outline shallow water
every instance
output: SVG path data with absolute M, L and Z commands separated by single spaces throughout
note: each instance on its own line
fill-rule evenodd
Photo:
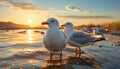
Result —
M 103 41 L 95 43 L 94 46 L 88 46 L 82 47 L 82 51 L 83 51 L 81 58 L 75 57 L 74 48 L 67 45 L 67 46 L 63 51 L 63 59 L 62 61 L 60 60 L 58 55 L 55 55 L 52 61 L 49 60 L 49 51 L 44 48 L 42 41 L 44 34 L 42 33 L 41 35 L 41 31 L 44 32 L 46 31 L 44 30 L 34 30 L 28 29 L 30 30 L 10 30 L 8 31 L 4 30 L 0 30 L 0 69 L 79 69 L 79 67 L 84 66 L 83 68 L 85 69 L 85 66 L 88 66 L 89 68 L 93 67 L 91 68 L 113 69 L 119 69 L 120 67 L 120 46 L 110 46 L 111 43 L 120 39 L 120 37 L 118 36 L 107 35 L 105 36 L 109 39 L 107 41 Z

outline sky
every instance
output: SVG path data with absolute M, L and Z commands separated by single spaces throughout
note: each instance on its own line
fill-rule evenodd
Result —
M 45 21 L 49 18 L 53 17 L 57 19 L 59 19 L 58 20 L 60 24 L 64 24 L 66 22 L 71 22 L 75 25 L 92 24 L 90 23 L 96 24 L 100 24 L 108 22 L 112 22 L 120 20 L 120 0 L 0 0 L 0 21 L 5 21 L 3 22 L 10 21 L 19 24 L 23 24 L 33 26 L 39 26 L 41 22 Z

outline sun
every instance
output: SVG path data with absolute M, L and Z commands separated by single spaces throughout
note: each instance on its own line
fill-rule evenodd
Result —
M 28 19 L 28 23 L 32 23 L 34 21 L 32 19 Z

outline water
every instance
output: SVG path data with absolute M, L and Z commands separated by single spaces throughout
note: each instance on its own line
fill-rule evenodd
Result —
M 79 69 L 78 67 L 82 65 L 87 66 L 89 66 L 95 68 L 109 69 L 120 68 L 119 66 L 120 62 L 120 46 L 110 46 L 111 43 L 120 39 L 120 37 L 118 36 L 106 35 L 109 40 L 96 43 L 94 46 L 90 46 L 82 47 L 82 51 L 83 51 L 81 58 L 75 57 L 74 54 L 74 48 L 67 45 L 67 46 L 63 51 L 63 61 L 59 60 L 59 58 L 56 54 L 52 61 L 49 60 L 49 51 L 44 48 L 42 41 L 44 34 L 42 33 L 41 35 L 41 31 L 44 32 L 47 30 L 34 30 L 30 29 L 28 30 L 10 30 L 8 31 L 4 30 L 0 30 L 0 69 L 54 69 L 52 68 L 61 69 L 70 69 L 72 68 Z M 102 47 L 100 48 L 99 46 L 101 45 Z M 86 57 L 87 59 L 87 60 L 85 59 Z M 96 60 L 93 60 L 94 59 Z M 76 66 L 77 65 L 79 66 Z
M 0 31 L 1 32 L 0 35 L 0 68 L 4 68 L 3 69 L 7 67 L 11 67 L 13 65 L 18 67 L 19 69 L 19 66 L 25 63 L 28 64 L 30 63 L 31 64 L 35 61 L 37 60 L 33 59 L 31 59 L 35 56 L 31 57 L 30 57 L 33 53 L 39 51 L 37 50 L 41 51 L 45 49 L 42 49 L 42 42 L 43 34 L 42 34 L 39 32 L 33 32 L 36 30 L 31 30 L 31 29 L 29 30 L 11 30 L 7 31 L 3 30 Z M 22 58 L 26 58 L 27 59 L 22 59 Z M 35 63 L 36 64 L 38 61 Z

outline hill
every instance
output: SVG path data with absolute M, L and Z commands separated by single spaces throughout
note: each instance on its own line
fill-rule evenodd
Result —
M 12 22 L 0 22 L 0 28 L 1 30 L 6 29 L 28 29 L 32 27 L 26 25 L 16 24 Z

